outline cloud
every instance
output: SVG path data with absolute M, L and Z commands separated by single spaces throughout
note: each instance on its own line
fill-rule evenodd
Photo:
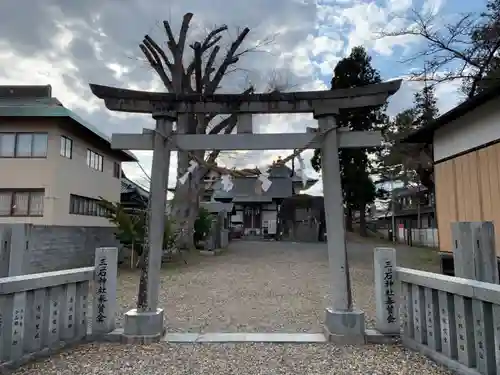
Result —
M 238 27 L 248 26 L 251 30 L 246 42 L 247 48 L 271 37 L 272 43 L 263 45 L 261 52 L 252 52 L 242 57 L 238 65 L 240 69 L 225 78 L 221 90 L 237 92 L 250 82 L 264 91 L 272 74 L 277 71 L 285 75 L 294 90 L 327 90 L 335 64 L 356 45 L 365 45 L 376 60 L 379 56 L 393 56 L 399 48 L 415 42 L 407 38 L 376 40 L 376 33 L 382 26 L 399 28 L 405 20 L 401 15 L 408 11 L 412 5 L 410 0 L 390 0 L 378 2 L 359 0 L 256 0 L 252 2 L 217 0 L 208 1 L 188 0 L 178 2 L 127 0 L 83 1 L 46 0 L 29 3 L 30 7 L 21 7 L 15 2 L 4 1 L 0 5 L 1 14 L 8 14 L 0 24 L 0 81 L 4 84 L 52 84 L 54 95 L 70 108 L 108 135 L 118 132 L 141 132 L 144 127 L 153 128 L 155 122 L 149 115 L 127 114 L 108 111 L 91 93 L 88 86 L 89 82 L 126 88 L 159 91 L 165 90 L 158 78 L 145 62 L 137 45 L 147 33 L 164 45 L 166 39 L 162 23 L 164 19 L 171 21 L 174 32 L 178 32 L 184 12 L 194 12 L 190 35 L 191 40 L 199 38 L 215 25 L 229 24 L 225 47 L 237 36 Z M 317 126 L 311 115 L 264 115 L 255 117 L 255 130 L 261 132 L 301 132 L 308 126 Z M 288 152 L 249 151 L 245 153 L 222 153 L 221 161 L 228 166 L 246 166 L 269 162 L 279 155 L 286 156 Z M 396 111 L 411 102 L 413 85 L 405 85 L 391 101 L 391 110 Z M 130 164 L 123 167 L 128 175 L 147 186 L 148 182 L 138 166 Z M 151 162 L 151 152 L 136 152 L 144 169 L 149 173 Z M 443 88 L 439 93 L 444 106 L 449 106 L 452 101 L 452 89 Z M 171 156 L 170 181 L 174 182 L 176 155 Z M 392 78 L 392 67 L 384 64 L 382 73 L 385 78 Z M 307 151 L 304 157 L 308 163 L 313 151 Z M 308 175 L 317 176 L 309 166 Z M 434 0 L 434 9 L 441 4 Z M 431 9 L 429 0 L 424 5 Z

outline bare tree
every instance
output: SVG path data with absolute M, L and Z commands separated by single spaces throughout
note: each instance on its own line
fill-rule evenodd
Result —
M 500 46 L 500 39 L 497 35 L 487 35 L 483 32 L 492 29 L 492 13 L 469 13 L 460 15 L 454 22 L 443 24 L 443 20 L 433 15 L 425 15 L 413 10 L 409 22 L 410 26 L 396 31 L 381 31 L 379 38 L 411 36 L 426 40 L 426 46 L 419 51 L 401 62 L 415 65 L 419 60 L 424 62 L 422 69 L 414 70 L 411 74 L 411 80 L 427 80 L 433 85 L 440 83 L 460 80 L 463 84 L 463 90 L 467 97 L 472 97 L 477 93 L 479 83 L 486 79 L 495 79 L 489 77 L 488 73 L 498 54 Z
M 193 50 L 193 56 L 190 62 L 186 62 L 187 37 L 193 13 L 185 13 L 178 37 L 174 37 L 169 21 L 163 21 L 164 30 L 167 37 L 167 48 L 164 49 L 147 34 L 139 46 L 149 64 L 156 72 L 169 92 L 180 93 L 201 93 L 209 95 L 214 93 L 220 86 L 223 78 L 237 69 L 235 65 L 241 56 L 267 44 L 272 40 L 267 39 L 249 48 L 242 48 L 245 39 L 250 31 L 247 27 L 238 32 L 238 36 L 234 39 L 225 52 L 221 53 L 223 34 L 229 28 L 225 25 L 219 26 L 208 32 L 204 40 L 195 42 L 188 46 Z M 199 166 L 186 183 L 177 187 L 172 205 L 171 214 L 177 221 L 177 225 L 181 232 L 179 244 L 181 248 L 192 247 L 194 222 L 198 214 L 200 197 L 204 191 L 203 179 L 208 171 L 207 166 Z M 206 115 L 189 115 L 178 122 L 176 131 L 189 134 L 230 134 L 236 126 L 237 116 L 233 115 L 222 118 L 217 113 Z M 205 151 L 199 151 L 191 153 L 199 160 L 205 160 L 207 164 L 214 164 L 221 151 L 215 150 L 205 155 Z M 178 155 L 178 176 L 183 175 L 189 166 L 190 154 L 181 150 Z M 249 93 L 253 92 L 254 88 L 250 87 L 243 92 Z

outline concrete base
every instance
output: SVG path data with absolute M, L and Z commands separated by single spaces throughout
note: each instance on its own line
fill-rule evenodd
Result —
M 214 256 L 219 254 L 223 252 L 225 250 L 223 249 L 216 249 L 212 250 L 201 250 L 199 251 L 200 255 L 209 256 Z
M 167 333 L 162 341 L 173 343 L 308 343 L 325 343 L 326 339 L 323 334 L 319 333 L 250 333 L 237 332 L 233 333 Z
M 144 343 L 159 342 L 164 335 L 166 331 L 163 325 L 164 313 L 163 309 L 157 309 L 156 312 L 140 312 L 135 309 L 133 309 L 125 313 L 124 328 L 122 339 L 124 343 Z
M 365 339 L 367 344 L 395 344 L 400 342 L 400 335 L 398 334 L 384 334 L 375 329 L 366 329 L 365 332 Z
M 356 345 L 365 344 L 365 319 L 363 311 L 337 311 L 327 307 L 324 328 L 324 333 L 328 340 L 329 341 L 337 344 L 350 345 Z

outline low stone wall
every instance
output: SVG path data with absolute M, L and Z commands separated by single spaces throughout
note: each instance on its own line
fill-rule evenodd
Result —
M 375 253 L 375 285 L 377 314 L 376 329 L 384 335 L 395 335 L 400 334 L 403 345 L 424 354 L 458 374 L 500 374 L 500 285 L 468 279 L 449 276 L 418 270 L 396 267 L 396 250 L 388 248 L 376 248 Z
M 43 357 L 72 344 L 102 337 L 115 329 L 117 270 L 117 248 L 100 248 L 95 250 L 95 266 L 11 277 L 0 278 L 0 373 L 8 372 L 33 359 Z
M 24 274 L 46 272 L 90 266 L 94 264 L 95 249 L 101 247 L 119 247 L 119 242 L 115 239 L 113 227 L 84 227 L 62 226 L 48 226 L 24 224 L 7 225 L 3 223 L 0 227 L 0 238 L 5 244 L 8 228 L 18 227 L 12 240 L 12 249 L 22 254 L 22 265 L 19 266 L 21 258 L 15 261 L 19 268 L 13 273 L 16 274 Z M 0 262 L 9 263 L 10 254 L 6 252 L 12 251 L 4 246 L 0 249 Z M 0 277 L 13 274 L 11 269 L 10 273 L 0 270 Z

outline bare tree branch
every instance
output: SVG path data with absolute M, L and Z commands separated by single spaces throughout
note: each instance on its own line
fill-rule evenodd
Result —
M 179 34 L 179 36 L 177 45 L 176 58 L 180 59 L 175 61 L 178 63 L 182 64 L 182 59 L 184 52 L 187 36 L 191 20 L 192 20 L 193 14 L 194 13 L 186 13 L 183 18 L 183 20 Z
M 171 70 L 172 64 L 163 50 L 149 35 L 145 35 L 143 42 L 148 48 L 157 52 L 162 58 L 165 65 Z
M 149 49 L 146 44 L 140 44 L 140 48 L 143 53 L 151 66 L 157 73 L 165 86 L 170 92 L 173 89 L 172 82 L 167 75 L 159 57 L 157 53 L 153 49 Z
M 213 67 L 215 60 L 217 55 L 220 50 L 220 46 L 216 45 L 211 52 L 206 64 L 204 73 L 203 80 L 204 87 L 206 87 L 210 81 L 211 74 L 216 70 Z
M 220 41 L 222 37 L 220 34 L 228 29 L 227 25 L 223 25 L 219 27 L 218 27 L 210 32 L 209 33 L 202 44 L 202 51 L 205 52 Z
M 215 46 L 210 55 L 209 62 L 213 55 L 213 59 L 214 59 L 220 48 L 217 44 L 223 37 L 219 34 L 227 30 L 227 26 L 223 25 L 209 32 L 205 39 L 201 45 L 201 55 L 202 55 L 211 48 Z M 196 68 L 196 62 L 194 58 L 186 70 L 186 80 L 191 83 L 191 77 L 194 72 Z M 204 78 L 202 83 L 204 87 L 208 81 Z M 191 45 L 191 47 L 194 51 L 195 44 L 200 42 L 196 42 Z M 207 70 L 205 68 L 205 73 Z
M 232 115 L 227 119 L 229 119 L 228 124 L 225 128 L 224 130 L 224 134 L 231 134 L 231 133 L 237 125 L 237 117 L 236 115 Z M 220 154 L 220 150 L 213 150 L 209 155 L 207 159 L 207 163 L 209 164 L 213 164 L 219 155 Z
M 167 35 L 168 40 L 167 41 L 167 45 L 173 56 L 175 56 L 176 45 L 177 45 L 174 35 L 171 29 L 170 25 L 168 21 L 163 21 L 164 28 Z
M 236 115 L 232 115 L 222 120 L 209 131 L 208 134 L 218 134 L 227 127 L 233 122 L 237 123 L 237 117 Z
M 198 42 L 197 41 L 194 45 L 194 50 L 195 76 L 196 88 L 196 92 L 201 93 L 203 88 L 202 75 L 202 45 Z
M 209 83 L 205 89 L 205 93 L 211 94 L 215 92 L 221 81 L 228 67 L 238 61 L 238 58 L 234 56 L 238 49 L 240 47 L 250 30 L 249 28 L 245 28 L 240 34 L 236 40 L 231 44 L 231 47 L 226 56 L 224 60 L 217 71 L 213 79 Z
M 491 21 L 483 14 L 467 13 L 462 15 L 454 22 L 439 27 L 435 26 L 436 17 L 423 15 L 414 10 L 410 22 L 411 26 L 395 31 L 380 33 L 379 38 L 409 36 L 419 37 L 427 41 L 427 47 L 401 62 L 406 63 L 414 63 L 418 60 L 425 60 L 425 68 L 412 73 L 413 80 L 419 80 L 423 76 L 437 84 L 448 81 L 459 80 L 471 83 L 467 88 L 467 96 L 471 97 L 476 94 L 479 82 L 483 80 L 496 55 L 500 49 L 500 40 L 496 38 L 488 39 L 482 44 L 474 39 L 474 35 Z

